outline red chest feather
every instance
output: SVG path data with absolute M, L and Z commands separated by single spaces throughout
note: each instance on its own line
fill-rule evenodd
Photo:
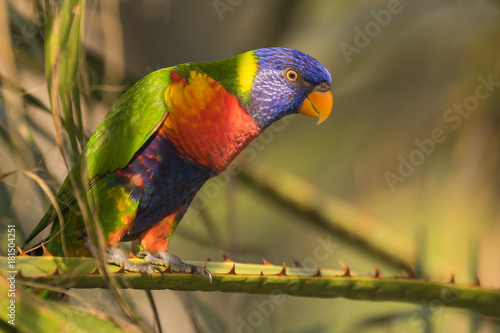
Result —
M 238 154 L 262 131 L 241 106 L 237 98 L 226 91 L 224 87 L 206 75 L 192 72 L 189 79 L 183 78 L 172 83 L 165 91 L 165 98 L 169 112 L 160 133 L 172 141 L 179 152 L 195 163 L 199 163 L 212 169 L 217 172 L 223 171 Z

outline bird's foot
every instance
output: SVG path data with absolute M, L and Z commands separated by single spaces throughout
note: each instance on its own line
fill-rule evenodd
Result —
M 204 277 L 209 277 L 210 284 L 212 282 L 212 277 L 211 272 L 207 269 L 203 267 L 193 265 L 184 263 L 179 257 L 164 251 L 161 251 L 157 253 L 151 253 L 148 251 L 141 251 L 136 255 L 145 255 L 144 260 L 149 263 L 155 265 L 163 265 L 170 268 L 171 271 L 179 273 L 195 274 Z
M 108 247 L 106 250 L 106 258 L 108 263 L 117 264 L 115 265 L 122 266 L 123 264 L 124 269 L 128 271 L 137 272 L 148 274 L 152 274 L 156 271 L 160 272 L 163 275 L 161 268 L 155 265 L 151 265 L 150 263 L 136 263 L 129 261 L 124 252 L 120 248 L 114 247 Z
M 138 272 L 148 274 L 152 274 L 156 271 L 160 272 L 163 276 L 163 272 L 160 267 L 146 263 L 134 263 L 128 260 L 127 256 L 120 248 L 116 247 L 108 247 L 106 250 L 106 259 L 108 263 L 115 264 L 119 266 L 123 266 L 125 270 L 134 272 Z M 88 237 L 83 235 L 78 238 L 83 240 L 85 248 L 92 254 L 92 247 L 90 241 Z

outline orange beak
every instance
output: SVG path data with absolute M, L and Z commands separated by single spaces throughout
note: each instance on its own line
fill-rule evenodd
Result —
M 333 98 L 332 94 L 330 90 L 324 92 L 314 91 L 310 93 L 304 101 L 303 104 L 299 110 L 299 112 L 307 116 L 319 118 L 317 125 L 321 124 L 323 122 L 327 119 L 331 112 L 333 105 Z

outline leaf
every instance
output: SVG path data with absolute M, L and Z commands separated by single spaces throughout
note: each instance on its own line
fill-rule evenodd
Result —
M 29 294 L 14 280 L 8 280 L 4 277 L 0 275 L 0 304 L 4 310 L 0 314 L 0 320 L 21 332 L 91 332 L 95 333 L 102 332 L 138 332 L 139 330 L 130 324 L 117 319 L 113 319 L 104 313 L 93 310 L 88 310 L 59 302 L 39 299 L 34 297 Z M 9 290 L 13 290 L 15 293 L 9 296 Z M 12 281 L 15 287 L 12 289 Z

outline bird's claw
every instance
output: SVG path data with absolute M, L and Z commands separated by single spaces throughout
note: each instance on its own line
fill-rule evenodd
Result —
M 193 274 L 198 275 L 202 277 L 208 277 L 209 279 L 210 284 L 212 284 L 212 275 L 210 271 L 207 268 L 199 266 L 189 265 L 192 266 L 193 272 Z
M 130 263 L 134 265 L 134 268 L 138 268 L 138 271 L 142 273 L 148 274 L 152 274 L 156 271 L 163 275 L 163 270 L 159 267 L 158 266 L 146 263 L 132 263 L 129 261 Z M 127 270 L 132 271 L 136 271 L 133 269 L 127 269 L 127 265 L 125 265 L 124 269 Z
M 212 281 L 212 275 L 210 271 L 204 267 L 198 266 L 193 265 L 184 263 L 179 257 L 164 251 L 161 251 L 157 253 L 151 253 L 148 251 L 143 250 L 136 255 L 145 255 L 144 260 L 148 263 L 155 265 L 162 265 L 166 267 L 169 267 L 171 271 L 179 273 L 186 273 L 191 274 L 198 275 L 202 277 L 209 277 L 210 284 Z
M 108 247 L 106 250 L 106 258 L 108 263 L 112 263 L 121 266 L 123 265 L 124 270 L 135 272 L 138 272 L 146 274 L 152 274 L 156 271 L 160 272 L 163 276 L 163 272 L 159 266 L 153 265 L 149 263 L 135 263 L 128 260 L 124 252 L 120 248 L 114 247 Z

